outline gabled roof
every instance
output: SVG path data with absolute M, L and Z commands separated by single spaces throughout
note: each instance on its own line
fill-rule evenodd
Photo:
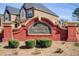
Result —
M 6 11 L 7 9 L 9 13 L 12 14 L 18 15 L 19 13 L 19 9 L 14 7 L 8 6 L 6 6 Z
M 53 12 L 44 6 L 40 3 L 24 3 L 23 7 L 26 9 L 32 8 L 32 7 L 39 10 L 46 12 L 53 15 L 58 17 L 58 15 L 57 15 Z

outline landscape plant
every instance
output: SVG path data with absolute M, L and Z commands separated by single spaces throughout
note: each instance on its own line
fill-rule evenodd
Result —
M 17 48 L 19 45 L 19 41 L 14 39 L 9 41 L 8 40 L 8 44 L 10 48 Z
M 25 41 L 25 47 L 27 48 L 31 48 L 35 47 L 36 43 L 35 40 L 27 40 L 29 41 Z
M 43 39 L 41 40 L 36 40 L 36 43 L 37 47 L 46 48 L 51 47 L 52 44 L 52 40 L 49 40 Z

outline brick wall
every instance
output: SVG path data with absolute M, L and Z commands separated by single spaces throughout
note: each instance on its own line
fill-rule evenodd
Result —
M 76 32 L 76 26 L 68 26 L 68 41 L 77 41 Z
M 69 40 L 68 41 L 72 41 L 70 39 L 74 40 L 71 37 L 73 36 L 73 38 L 75 38 L 75 28 L 72 27 L 72 28 L 68 27 L 68 32 L 67 32 L 67 30 L 64 29 L 62 29 L 56 25 L 54 25 L 51 21 L 49 21 L 49 19 L 41 18 L 41 20 L 40 21 L 46 23 L 51 28 L 51 32 L 52 32 L 50 35 L 30 35 L 28 34 L 28 28 L 30 27 L 30 25 L 34 24 L 35 23 L 39 21 L 39 19 L 37 18 L 31 19 L 32 20 L 27 23 L 25 25 L 22 25 L 22 27 L 16 30 L 13 30 L 12 27 L 10 26 L 11 24 L 8 24 L 7 26 L 4 26 L 4 32 L 3 32 L 3 35 L 4 35 L 3 41 L 7 41 L 9 40 L 12 39 L 12 33 L 14 38 L 20 40 L 20 41 L 24 41 L 28 39 L 40 39 L 40 38 L 47 38 L 47 39 L 51 39 L 55 41 L 62 41 L 63 40 L 63 41 L 66 41 L 67 38 L 69 38 Z M 67 33 L 68 33 L 68 37 L 67 37 Z M 72 34 L 69 33 L 72 32 Z M 73 29 L 73 31 L 71 31 Z M 74 35 L 71 35 L 74 34 Z M 6 25 L 6 24 L 5 24 Z
M 13 35 L 12 31 L 12 27 L 10 23 L 6 23 L 4 24 L 3 37 L 3 41 L 7 41 L 11 39 L 12 39 L 12 33 Z

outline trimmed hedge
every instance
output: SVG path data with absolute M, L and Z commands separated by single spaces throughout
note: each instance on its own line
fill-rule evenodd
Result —
M 17 48 L 19 45 L 19 41 L 15 40 L 12 40 L 8 41 L 8 44 L 10 48 Z
M 52 40 L 36 40 L 36 43 L 37 47 L 46 48 L 51 47 L 52 43 Z
M 51 47 L 52 43 L 52 40 L 40 39 L 42 40 L 38 39 L 40 40 L 31 40 L 25 41 L 25 47 L 28 48 L 38 47 L 39 48 L 46 48 Z M 8 44 L 9 48 L 17 48 L 19 45 L 19 41 L 15 40 L 12 40 L 8 41 Z
M 28 40 L 30 41 L 25 41 L 25 44 L 26 48 L 31 48 L 35 47 L 36 43 L 35 40 Z

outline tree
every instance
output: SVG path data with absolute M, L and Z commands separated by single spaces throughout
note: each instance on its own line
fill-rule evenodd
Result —
M 72 16 L 74 20 L 75 20 L 79 21 L 79 8 L 76 8 L 72 14 L 74 14 Z

